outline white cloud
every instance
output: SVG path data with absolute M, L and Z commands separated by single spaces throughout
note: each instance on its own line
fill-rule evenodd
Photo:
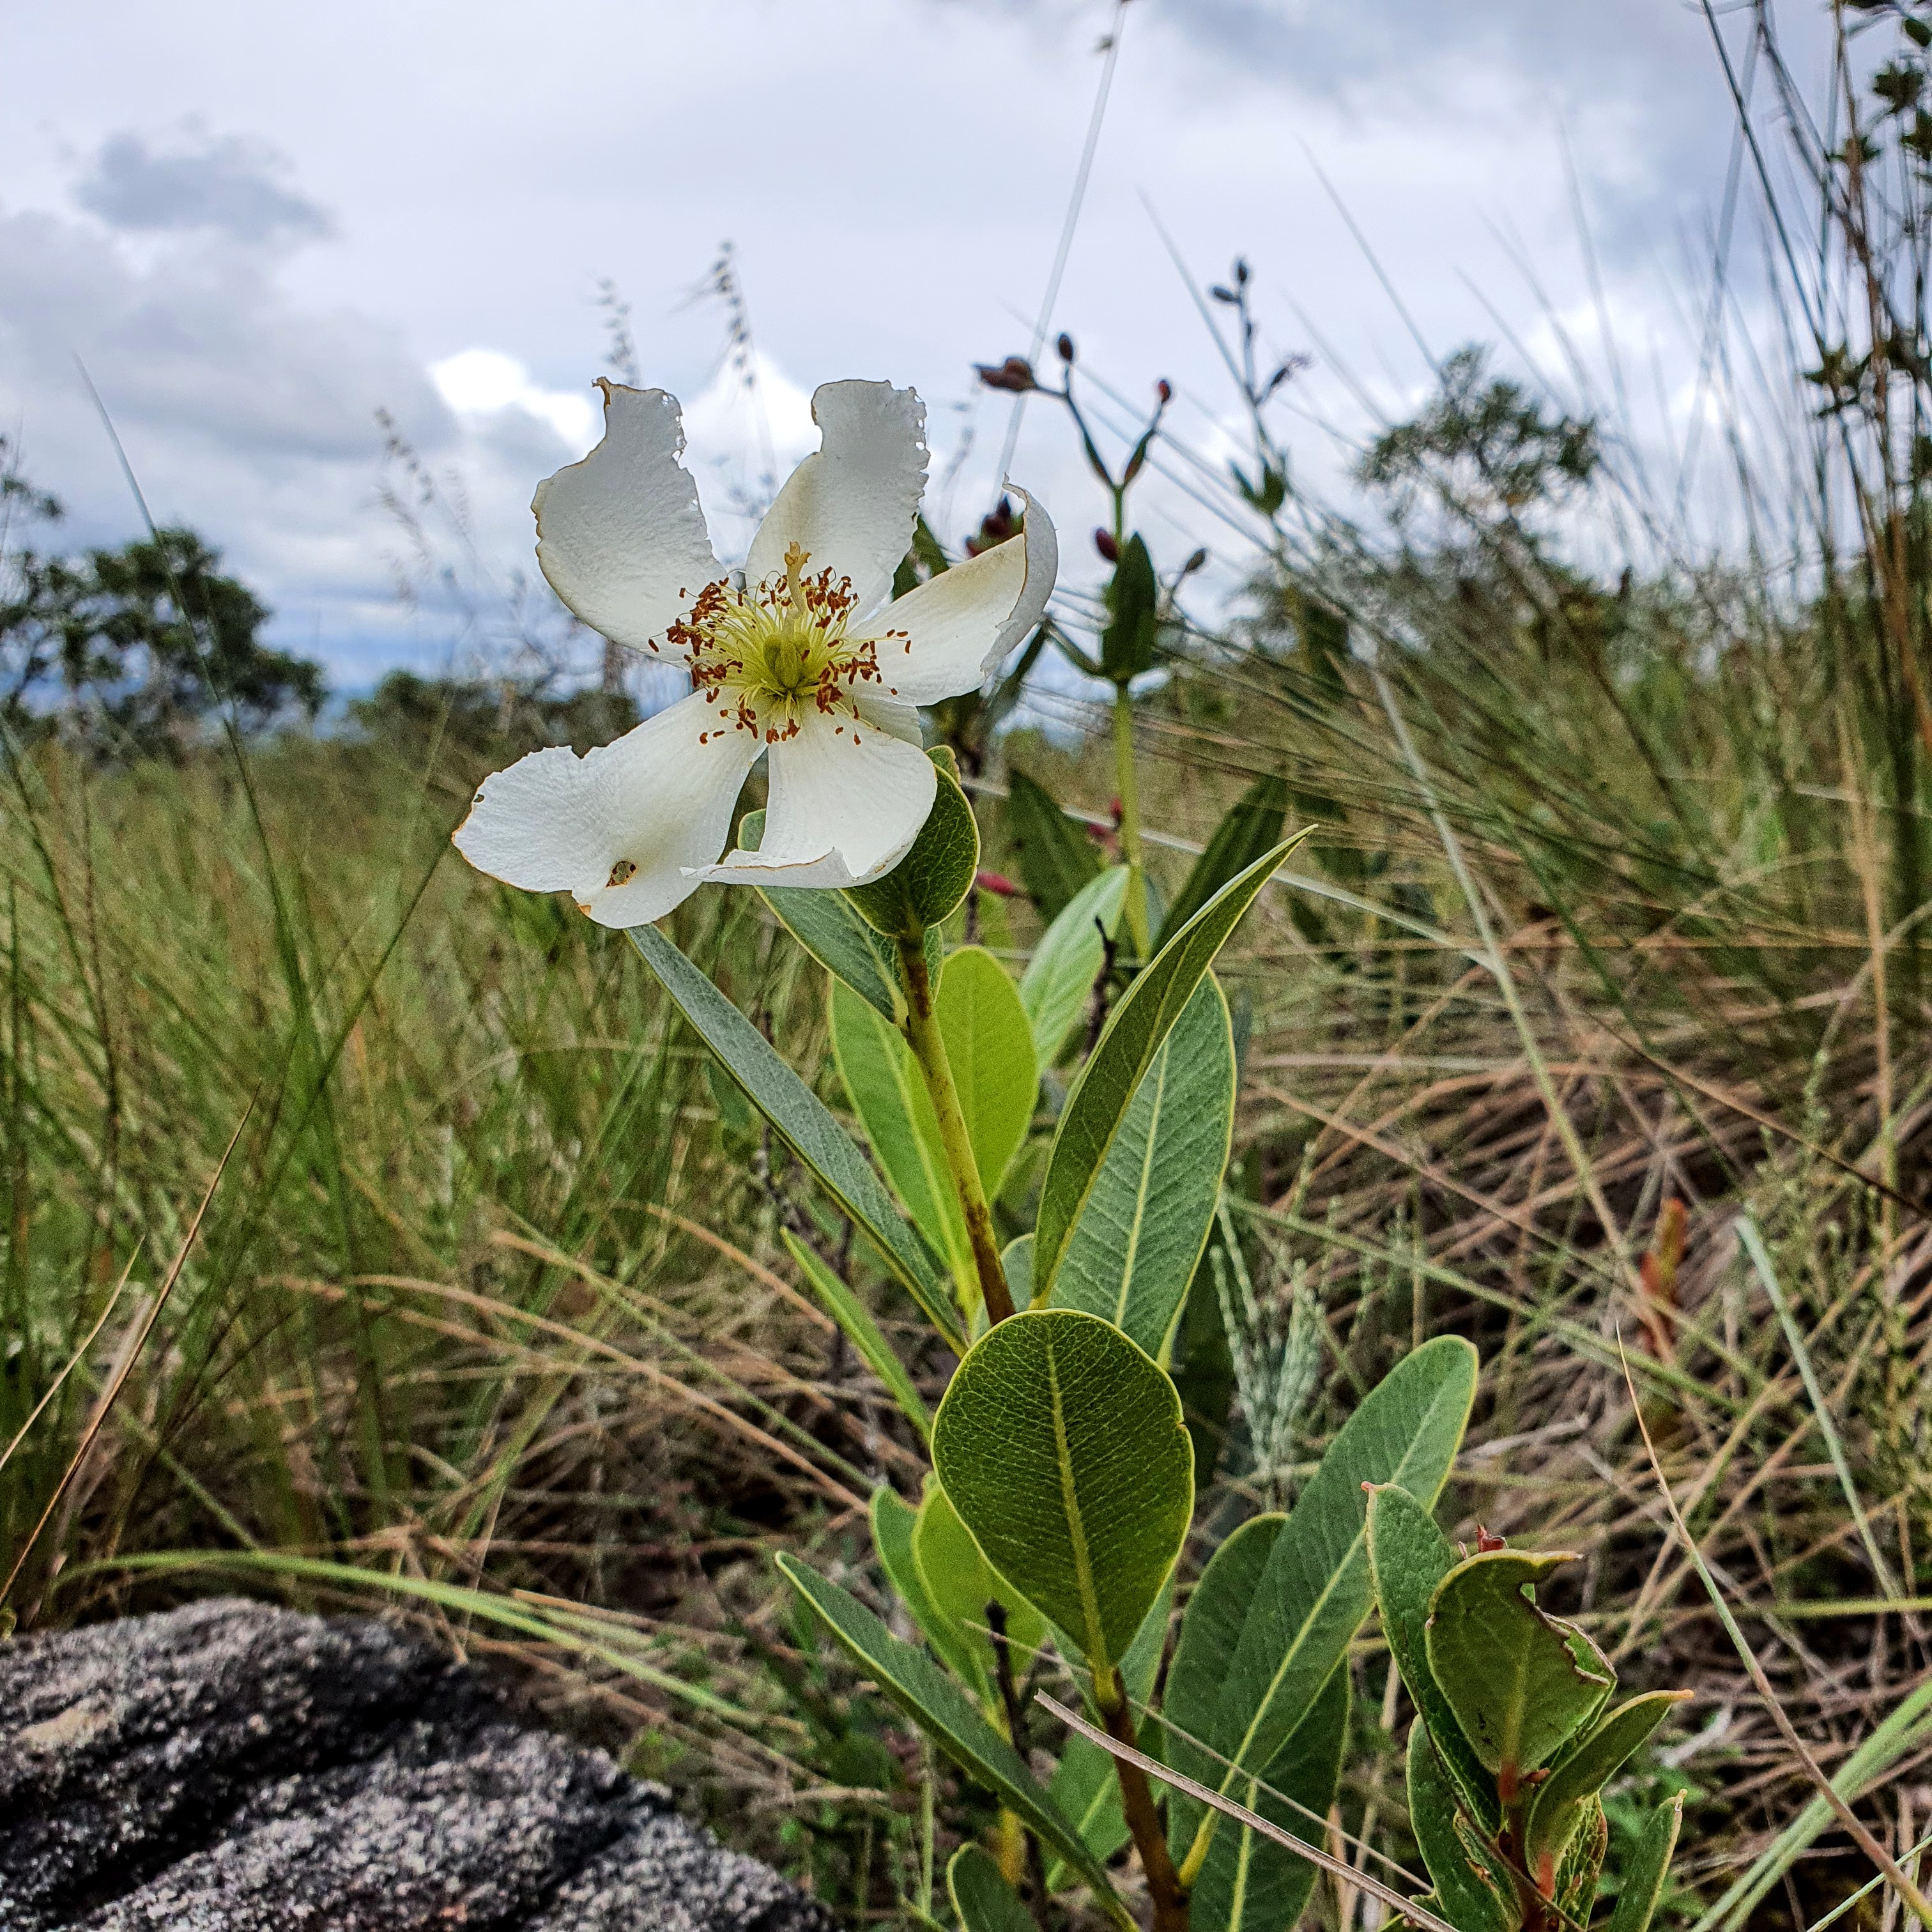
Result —
M 488 417 L 507 410 L 520 410 L 548 423 L 574 455 L 584 453 L 596 439 L 598 414 L 594 393 L 548 389 L 533 382 L 526 364 L 502 351 L 478 347 L 466 350 L 431 364 L 429 372 L 439 393 L 452 409 L 469 417 Z

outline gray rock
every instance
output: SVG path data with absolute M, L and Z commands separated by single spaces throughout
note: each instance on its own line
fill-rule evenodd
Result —
M 499 1932 L 831 1932 L 823 1910 L 753 1860 L 730 1853 L 674 1812 L 670 1793 L 520 1720 L 500 1690 L 422 1642 L 375 1622 L 314 1618 L 231 1599 L 0 1647 L 0 1932 L 411 1932 L 430 1928 Z

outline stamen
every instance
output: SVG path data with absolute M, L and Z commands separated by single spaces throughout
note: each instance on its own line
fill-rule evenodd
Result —
M 785 551 L 784 576 L 742 587 L 722 579 L 700 589 L 684 618 L 668 627 L 664 635 L 682 652 L 694 686 L 719 708 L 718 724 L 746 730 L 768 746 L 796 738 L 809 715 L 859 718 L 854 687 L 880 683 L 874 639 L 848 640 L 844 633 L 857 602 L 848 576 L 834 581 L 830 568 L 808 574 L 808 554 L 795 542 Z

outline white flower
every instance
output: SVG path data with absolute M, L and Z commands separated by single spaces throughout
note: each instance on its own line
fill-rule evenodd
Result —
M 567 747 L 542 749 L 484 780 L 454 842 L 484 872 L 532 891 L 566 890 L 595 921 L 620 928 L 660 919 L 706 879 L 796 886 L 849 886 L 880 878 L 905 854 L 931 810 L 937 780 L 922 746 L 916 706 L 973 689 L 1040 619 L 1057 568 L 1055 533 L 1044 511 L 1029 503 L 1023 532 L 889 602 L 892 578 L 909 546 L 926 472 L 923 406 L 912 390 L 857 380 L 822 386 L 812 400 L 822 446 L 791 475 L 756 532 L 740 584 L 716 562 L 691 475 L 679 462 L 684 440 L 676 399 L 604 382 L 605 435 L 590 454 L 540 484 L 534 500 L 540 566 L 560 597 L 585 623 L 623 646 L 683 659 L 694 685 L 691 695 L 581 759 Z M 720 854 L 740 789 L 760 752 L 769 753 L 770 800 L 760 850 Z

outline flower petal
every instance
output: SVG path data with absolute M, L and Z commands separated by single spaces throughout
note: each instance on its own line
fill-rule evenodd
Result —
M 770 747 L 770 796 L 764 836 L 758 852 L 734 851 L 702 873 L 703 878 L 773 886 L 842 887 L 868 883 L 891 869 L 910 848 L 932 809 L 937 782 L 935 769 L 922 750 L 898 737 L 844 716 L 815 713 L 802 722 L 799 736 Z
M 847 380 L 822 385 L 814 393 L 812 409 L 822 434 L 821 449 L 804 460 L 782 487 L 753 540 L 746 565 L 746 581 L 754 585 L 784 574 L 786 549 L 795 542 L 809 555 L 812 574 L 830 568 L 833 582 L 848 576 L 860 616 L 871 613 L 888 598 L 895 573 L 910 545 L 914 520 L 926 476 L 924 406 L 914 391 L 882 382 Z
M 453 842 L 472 866 L 508 884 L 538 892 L 567 890 L 593 920 L 608 926 L 632 926 L 662 917 L 696 888 L 695 872 L 716 856 L 730 828 L 730 812 L 760 746 L 754 734 L 740 730 L 709 731 L 707 742 L 699 742 L 711 720 L 702 700 L 694 694 L 647 720 L 622 737 L 580 758 L 566 746 L 539 750 L 485 779 Z
M 892 603 L 862 628 L 878 638 L 878 662 L 884 687 L 897 698 L 925 704 L 974 689 L 1040 622 L 1057 573 L 1057 537 L 1044 507 L 1016 490 L 1025 505 L 1024 532 L 935 576 Z
M 677 460 L 685 443 L 678 403 L 662 389 L 639 390 L 598 379 L 604 394 L 604 435 L 590 454 L 539 484 L 534 497 L 539 566 L 560 598 L 586 625 L 621 645 L 644 650 L 679 616 L 704 586 L 724 574 L 712 551 L 693 477 Z
M 862 687 L 851 692 L 851 702 L 865 724 L 917 748 L 924 749 L 925 739 L 917 706 L 890 698 L 867 695 Z

